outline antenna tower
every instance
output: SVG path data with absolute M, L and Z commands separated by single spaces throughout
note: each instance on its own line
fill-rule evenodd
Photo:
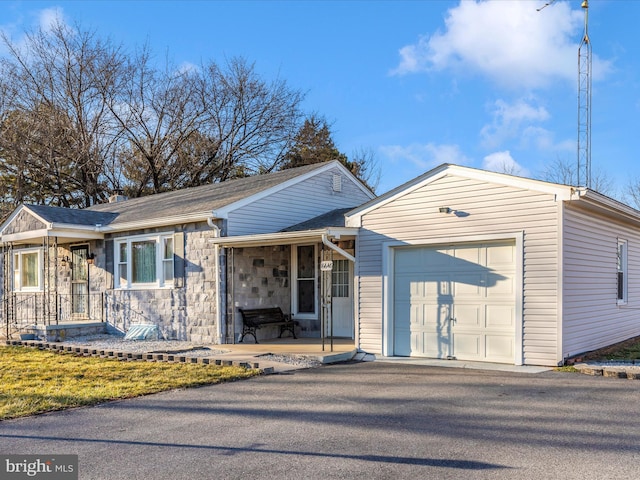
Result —
M 584 33 L 578 51 L 578 143 L 577 150 L 578 170 L 577 174 L 578 186 L 585 186 L 591 189 L 591 92 L 592 48 L 590 39 L 588 33 L 588 0 L 583 0 L 581 7 L 584 9 Z
M 583 35 L 578 50 L 578 131 L 577 154 L 577 182 L 578 186 L 585 186 L 591 189 L 591 86 L 592 78 L 591 74 L 592 66 L 592 48 L 590 39 L 588 33 L 588 0 L 583 0 L 581 6 L 584 11 L 584 28 Z M 539 12 L 556 1 L 550 0 L 541 7 L 536 10 Z

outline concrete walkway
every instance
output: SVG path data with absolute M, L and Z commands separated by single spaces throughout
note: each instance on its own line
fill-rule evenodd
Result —
M 279 373 L 307 368 L 321 364 L 329 364 L 350 361 L 374 361 L 394 364 L 509 372 L 536 374 L 550 370 L 550 367 L 528 366 L 454 360 L 447 360 L 413 357 L 387 357 L 359 352 L 352 339 L 325 339 L 305 338 L 271 339 L 260 344 L 250 343 L 215 345 L 208 346 L 213 352 L 209 355 L 198 349 L 197 360 L 193 352 L 183 351 L 176 353 L 170 360 L 165 354 L 163 358 L 140 356 L 144 342 L 136 342 L 130 346 L 136 346 L 135 350 L 127 350 L 127 346 L 122 345 L 109 348 L 111 355 L 103 348 L 103 355 L 99 349 L 93 355 L 132 358 L 132 354 L 137 354 L 139 360 L 169 361 L 201 363 L 219 363 L 249 366 L 262 369 L 266 373 Z M 54 350 L 63 348 L 72 353 L 91 355 L 92 349 L 90 344 L 84 345 L 68 342 L 12 341 L 7 343 Z

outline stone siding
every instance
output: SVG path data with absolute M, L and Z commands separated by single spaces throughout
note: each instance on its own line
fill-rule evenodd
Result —
M 31 214 L 23 210 L 20 212 L 6 228 L 3 234 L 8 235 L 36 230 L 45 229 L 46 225 Z
M 280 307 L 285 314 L 290 314 L 291 299 L 290 294 L 290 263 L 291 251 L 289 246 L 264 246 L 266 247 L 236 248 L 229 251 L 230 257 L 228 268 L 228 275 L 231 284 L 227 294 L 228 304 L 227 317 L 227 335 L 230 341 L 238 342 L 242 329 L 242 318 L 237 308 Z M 258 340 L 273 338 L 279 335 L 279 327 L 266 327 L 258 330 Z
M 215 236 L 205 223 L 178 226 L 175 230 L 184 232 L 185 244 L 185 264 L 184 281 L 181 287 L 149 289 L 108 289 L 105 304 L 106 318 L 110 325 L 120 331 L 125 332 L 132 323 L 153 323 L 158 325 L 163 336 L 168 339 L 185 340 L 202 343 L 219 343 L 215 322 L 216 312 L 215 284 L 216 276 L 214 269 L 215 263 L 215 249 L 209 240 Z M 99 289 L 109 281 L 110 273 L 104 271 L 104 256 L 99 250 L 102 246 L 96 249 L 96 257 L 101 259 L 92 267 L 91 288 Z M 161 229 L 133 232 L 129 235 L 148 234 L 169 231 L 165 228 Z

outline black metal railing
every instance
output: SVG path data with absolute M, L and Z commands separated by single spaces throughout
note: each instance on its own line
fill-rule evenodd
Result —
M 2 299 L 2 308 L 0 322 L 3 333 L 20 332 L 34 325 L 52 325 L 68 323 L 93 322 L 106 322 L 118 330 L 125 331 L 133 324 L 140 323 L 148 324 L 153 323 L 151 319 L 141 311 L 132 307 L 130 297 L 121 298 L 117 292 L 107 292 L 84 294 L 48 294 L 44 292 L 11 292 Z
M 47 294 L 43 292 L 11 292 L 3 300 L 5 304 L 3 309 L 4 315 L 3 323 L 12 324 L 17 326 L 24 325 L 48 325 L 69 322 L 76 322 L 85 321 L 100 322 L 104 321 L 104 297 L 102 293 L 79 294 L 74 295 L 68 294 Z

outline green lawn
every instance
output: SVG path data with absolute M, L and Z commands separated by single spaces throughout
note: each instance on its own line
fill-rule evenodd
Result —
M 75 356 L 71 354 L 57 353 L 22 347 L 0 346 L 0 420 L 25 416 L 74 407 L 92 405 L 111 400 L 134 397 L 172 389 L 198 386 L 251 377 L 260 371 L 230 366 L 132 361 Z

